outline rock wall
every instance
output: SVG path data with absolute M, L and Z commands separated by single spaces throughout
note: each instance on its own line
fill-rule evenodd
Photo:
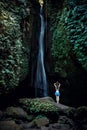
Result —
M 32 15 L 30 11 L 31 11 L 31 4 L 29 1 L 28 3 L 21 1 L 13 1 L 1 0 L 0 3 L 0 54 L 1 52 L 0 59 L 0 95 L 2 95 L 8 93 L 13 90 L 19 85 L 19 82 L 23 80 L 27 75 L 29 71 L 29 66 L 30 48 L 30 40 L 32 33 L 31 29 L 32 25 Z

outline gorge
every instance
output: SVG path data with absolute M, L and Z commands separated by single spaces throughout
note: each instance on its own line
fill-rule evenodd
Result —
M 2 96 L 10 96 L 9 93 L 15 99 L 22 96 L 26 97 L 35 97 L 35 95 L 39 95 L 41 97 L 48 95 L 55 99 L 54 92 L 53 83 L 58 80 L 62 85 L 61 90 L 60 88 L 61 94 L 61 102 L 67 105 L 74 106 L 87 105 L 85 101 L 87 94 L 86 95 L 87 89 L 87 76 L 86 78 L 87 72 L 87 56 L 86 51 L 87 47 L 86 34 L 87 33 L 86 26 L 87 25 L 86 20 L 86 9 L 87 5 L 85 0 L 81 1 L 75 0 L 76 1 L 70 0 L 72 1 L 48 0 L 40 1 L 36 0 L 30 1 L 32 0 L 12 0 L 14 1 L 1 0 L 0 5 L 0 13 L 1 11 L 0 18 L 0 53 L 1 51 L 0 60 L 1 62 L 0 67 L 1 71 L 0 76 L 0 95 L 2 100 Z M 41 19 L 46 21 L 47 19 L 47 27 L 45 22 L 45 24 L 44 32 L 42 31 L 42 35 L 40 35 L 41 30 Z M 43 8 L 43 12 L 39 17 L 40 12 L 40 8 L 44 7 Z M 35 88 L 38 88 L 40 93 L 38 94 Z M 42 51 L 39 51 L 39 48 L 42 48 Z M 41 80 L 38 85 L 38 79 Z M 43 44 L 40 44 L 40 39 Z M 39 1 L 41 3 L 41 7 L 40 5 Z M 43 86 L 47 86 L 46 88 Z M 82 97 L 81 99 L 81 95 L 83 95 Z M 38 66 L 41 65 L 41 67 Z M 71 92 L 74 91 L 74 93 Z M 47 78 L 47 83 L 46 81 Z M 44 19 L 43 18 L 44 15 Z
M 86 103 L 87 95 L 87 0 L 8 0 L 0 0 L 0 130 L 87 130 L 87 101 Z M 57 81 L 61 82 L 60 93 L 60 103 L 56 105 L 55 94 L 54 96 L 55 90 L 53 85 Z

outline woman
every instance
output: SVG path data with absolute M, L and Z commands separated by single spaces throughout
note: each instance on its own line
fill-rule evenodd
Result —
M 58 105 L 59 103 L 59 98 L 60 94 L 59 89 L 61 85 L 58 81 L 55 83 L 54 84 L 56 92 L 55 90 L 56 101 Z

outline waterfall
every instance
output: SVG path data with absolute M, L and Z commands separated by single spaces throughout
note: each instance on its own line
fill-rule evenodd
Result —
M 47 96 L 47 82 L 45 70 L 44 63 L 44 39 L 45 27 L 45 23 L 43 15 L 43 6 L 41 6 L 40 11 L 41 26 L 40 28 L 39 43 L 39 47 L 37 61 L 36 75 L 35 82 L 35 96 L 38 97 L 43 97 Z

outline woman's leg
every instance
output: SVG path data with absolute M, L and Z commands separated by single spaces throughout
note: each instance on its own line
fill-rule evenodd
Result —
M 58 105 L 59 103 L 59 96 L 56 96 L 56 101 Z

